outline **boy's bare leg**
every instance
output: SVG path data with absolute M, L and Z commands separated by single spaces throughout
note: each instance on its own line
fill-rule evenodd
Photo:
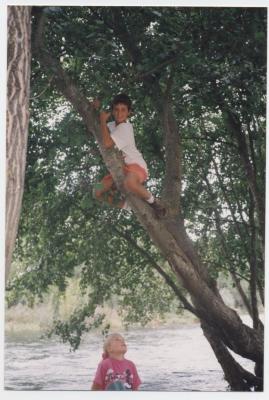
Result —
M 136 174 L 130 173 L 128 173 L 124 181 L 125 188 L 135 194 L 139 197 L 145 200 L 147 200 L 153 195 L 140 183 L 139 179 Z
M 125 203 L 125 199 L 119 198 L 121 195 L 119 191 L 117 190 L 112 190 L 114 189 L 110 190 L 108 194 L 106 199 L 104 200 L 111 206 L 117 208 L 123 208 L 123 207 Z
M 111 206 L 118 208 L 122 208 L 125 202 L 123 199 L 117 200 L 114 199 L 119 196 L 119 191 L 117 190 L 113 180 L 112 179 L 107 179 L 103 180 L 95 185 L 94 194 L 95 198 L 99 201 L 108 203 Z
M 97 200 L 104 202 L 106 202 L 111 205 L 120 208 L 122 208 L 126 200 L 122 200 L 116 204 L 114 200 L 118 192 L 115 186 L 113 179 L 105 179 L 100 182 L 96 184 L 94 191 L 94 195 Z M 151 197 L 151 193 L 140 183 L 138 177 L 132 173 L 128 173 L 125 178 L 124 182 L 125 188 L 135 194 L 142 199 L 146 200 Z
M 112 179 L 105 179 L 100 182 L 96 184 L 95 185 L 93 192 L 95 198 L 100 201 L 104 201 L 107 196 L 103 196 L 112 189 L 114 183 Z
M 147 202 L 154 210 L 158 218 L 159 217 L 164 217 L 166 214 L 166 210 L 165 208 L 158 200 L 154 199 L 153 195 L 146 189 L 140 181 L 136 174 L 130 173 L 128 173 L 124 181 L 125 188 L 135 194 L 139 197 Z
M 140 181 L 136 174 L 128 173 L 125 178 L 124 183 L 125 188 L 150 204 L 154 209 L 158 217 L 159 216 L 165 216 L 166 211 L 159 201 L 155 200 L 151 193 L 146 189 Z M 95 189 L 95 196 L 99 201 L 103 201 L 114 207 L 121 208 L 125 208 L 126 204 L 125 199 L 122 199 L 115 201 L 115 198 L 118 192 L 116 188 L 113 188 L 114 183 L 112 179 L 108 180 L 101 181 L 100 185 L 101 187 Z

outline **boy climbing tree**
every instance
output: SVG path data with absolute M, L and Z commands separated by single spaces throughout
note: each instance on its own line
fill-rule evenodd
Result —
M 122 153 L 124 162 L 123 170 L 125 177 L 123 184 L 126 190 L 136 195 L 147 202 L 154 210 L 158 217 L 163 217 L 166 211 L 162 204 L 145 188 L 144 184 L 148 178 L 148 172 L 147 165 L 142 155 L 137 148 L 135 142 L 133 128 L 132 124 L 128 120 L 132 106 L 130 98 L 125 94 L 119 94 L 112 100 L 112 112 L 100 111 L 100 123 L 104 148 L 110 148 L 115 145 Z M 101 180 L 101 182 L 95 185 L 94 191 L 94 195 L 98 200 L 107 202 L 113 206 L 128 210 L 132 210 L 126 199 L 115 200 L 117 196 L 117 188 L 110 173 Z M 100 100 L 96 100 L 92 103 L 97 110 L 100 106 Z M 114 121 L 107 122 L 112 113 Z

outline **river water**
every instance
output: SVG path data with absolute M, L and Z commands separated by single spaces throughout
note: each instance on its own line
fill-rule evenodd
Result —
M 126 357 L 135 362 L 142 382 L 140 390 L 151 391 L 228 391 L 227 383 L 223 378 L 223 373 L 207 341 L 204 337 L 198 324 L 172 328 L 141 329 L 123 332 L 128 346 Z M 12 340 L 6 337 L 5 354 L 5 390 L 89 390 L 98 363 L 102 352 L 102 339 L 101 335 L 90 333 L 83 341 L 79 349 L 75 352 L 71 352 L 69 345 L 60 343 L 57 339 L 40 339 L 34 341 L 30 339 L 20 339 Z M 236 356 L 243 366 L 252 372 L 254 365 L 251 361 Z

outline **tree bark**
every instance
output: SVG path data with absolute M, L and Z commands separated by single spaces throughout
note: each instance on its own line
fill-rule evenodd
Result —
M 5 260 L 6 264 L 5 277 L 7 283 L 10 270 L 12 255 L 15 243 L 18 227 L 23 194 L 26 158 L 27 141 L 28 135 L 29 113 L 30 81 L 31 51 L 30 41 L 31 31 L 31 7 L 19 6 L 8 6 L 8 35 L 7 74 L 7 124 L 6 147 L 6 171 L 7 175 L 6 182 L 6 249 Z
M 201 324 L 204 334 L 211 346 L 215 354 L 217 359 L 221 366 L 224 372 L 225 378 L 228 382 L 232 391 L 249 391 L 254 388 L 258 391 L 262 391 L 263 384 L 262 377 L 256 376 L 242 368 L 235 360 L 230 353 L 224 344 L 218 336 L 217 332 L 203 321 L 202 320 Z
M 179 217 L 181 213 L 180 201 L 181 197 L 182 165 L 182 153 L 181 137 L 173 110 L 171 98 L 171 89 L 173 78 L 172 74 L 168 80 L 165 96 L 163 96 L 162 109 L 160 112 L 161 119 L 163 127 L 165 154 L 165 176 L 162 191 L 162 198 L 168 211 L 169 217 Z

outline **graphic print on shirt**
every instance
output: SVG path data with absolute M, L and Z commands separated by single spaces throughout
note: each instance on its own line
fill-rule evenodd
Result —
M 109 368 L 106 373 L 105 380 L 105 385 L 106 387 L 112 383 L 116 381 L 121 381 L 123 384 L 126 390 L 132 390 L 133 376 L 130 370 L 131 369 L 127 369 L 122 373 L 117 373 L 111 368 Z

